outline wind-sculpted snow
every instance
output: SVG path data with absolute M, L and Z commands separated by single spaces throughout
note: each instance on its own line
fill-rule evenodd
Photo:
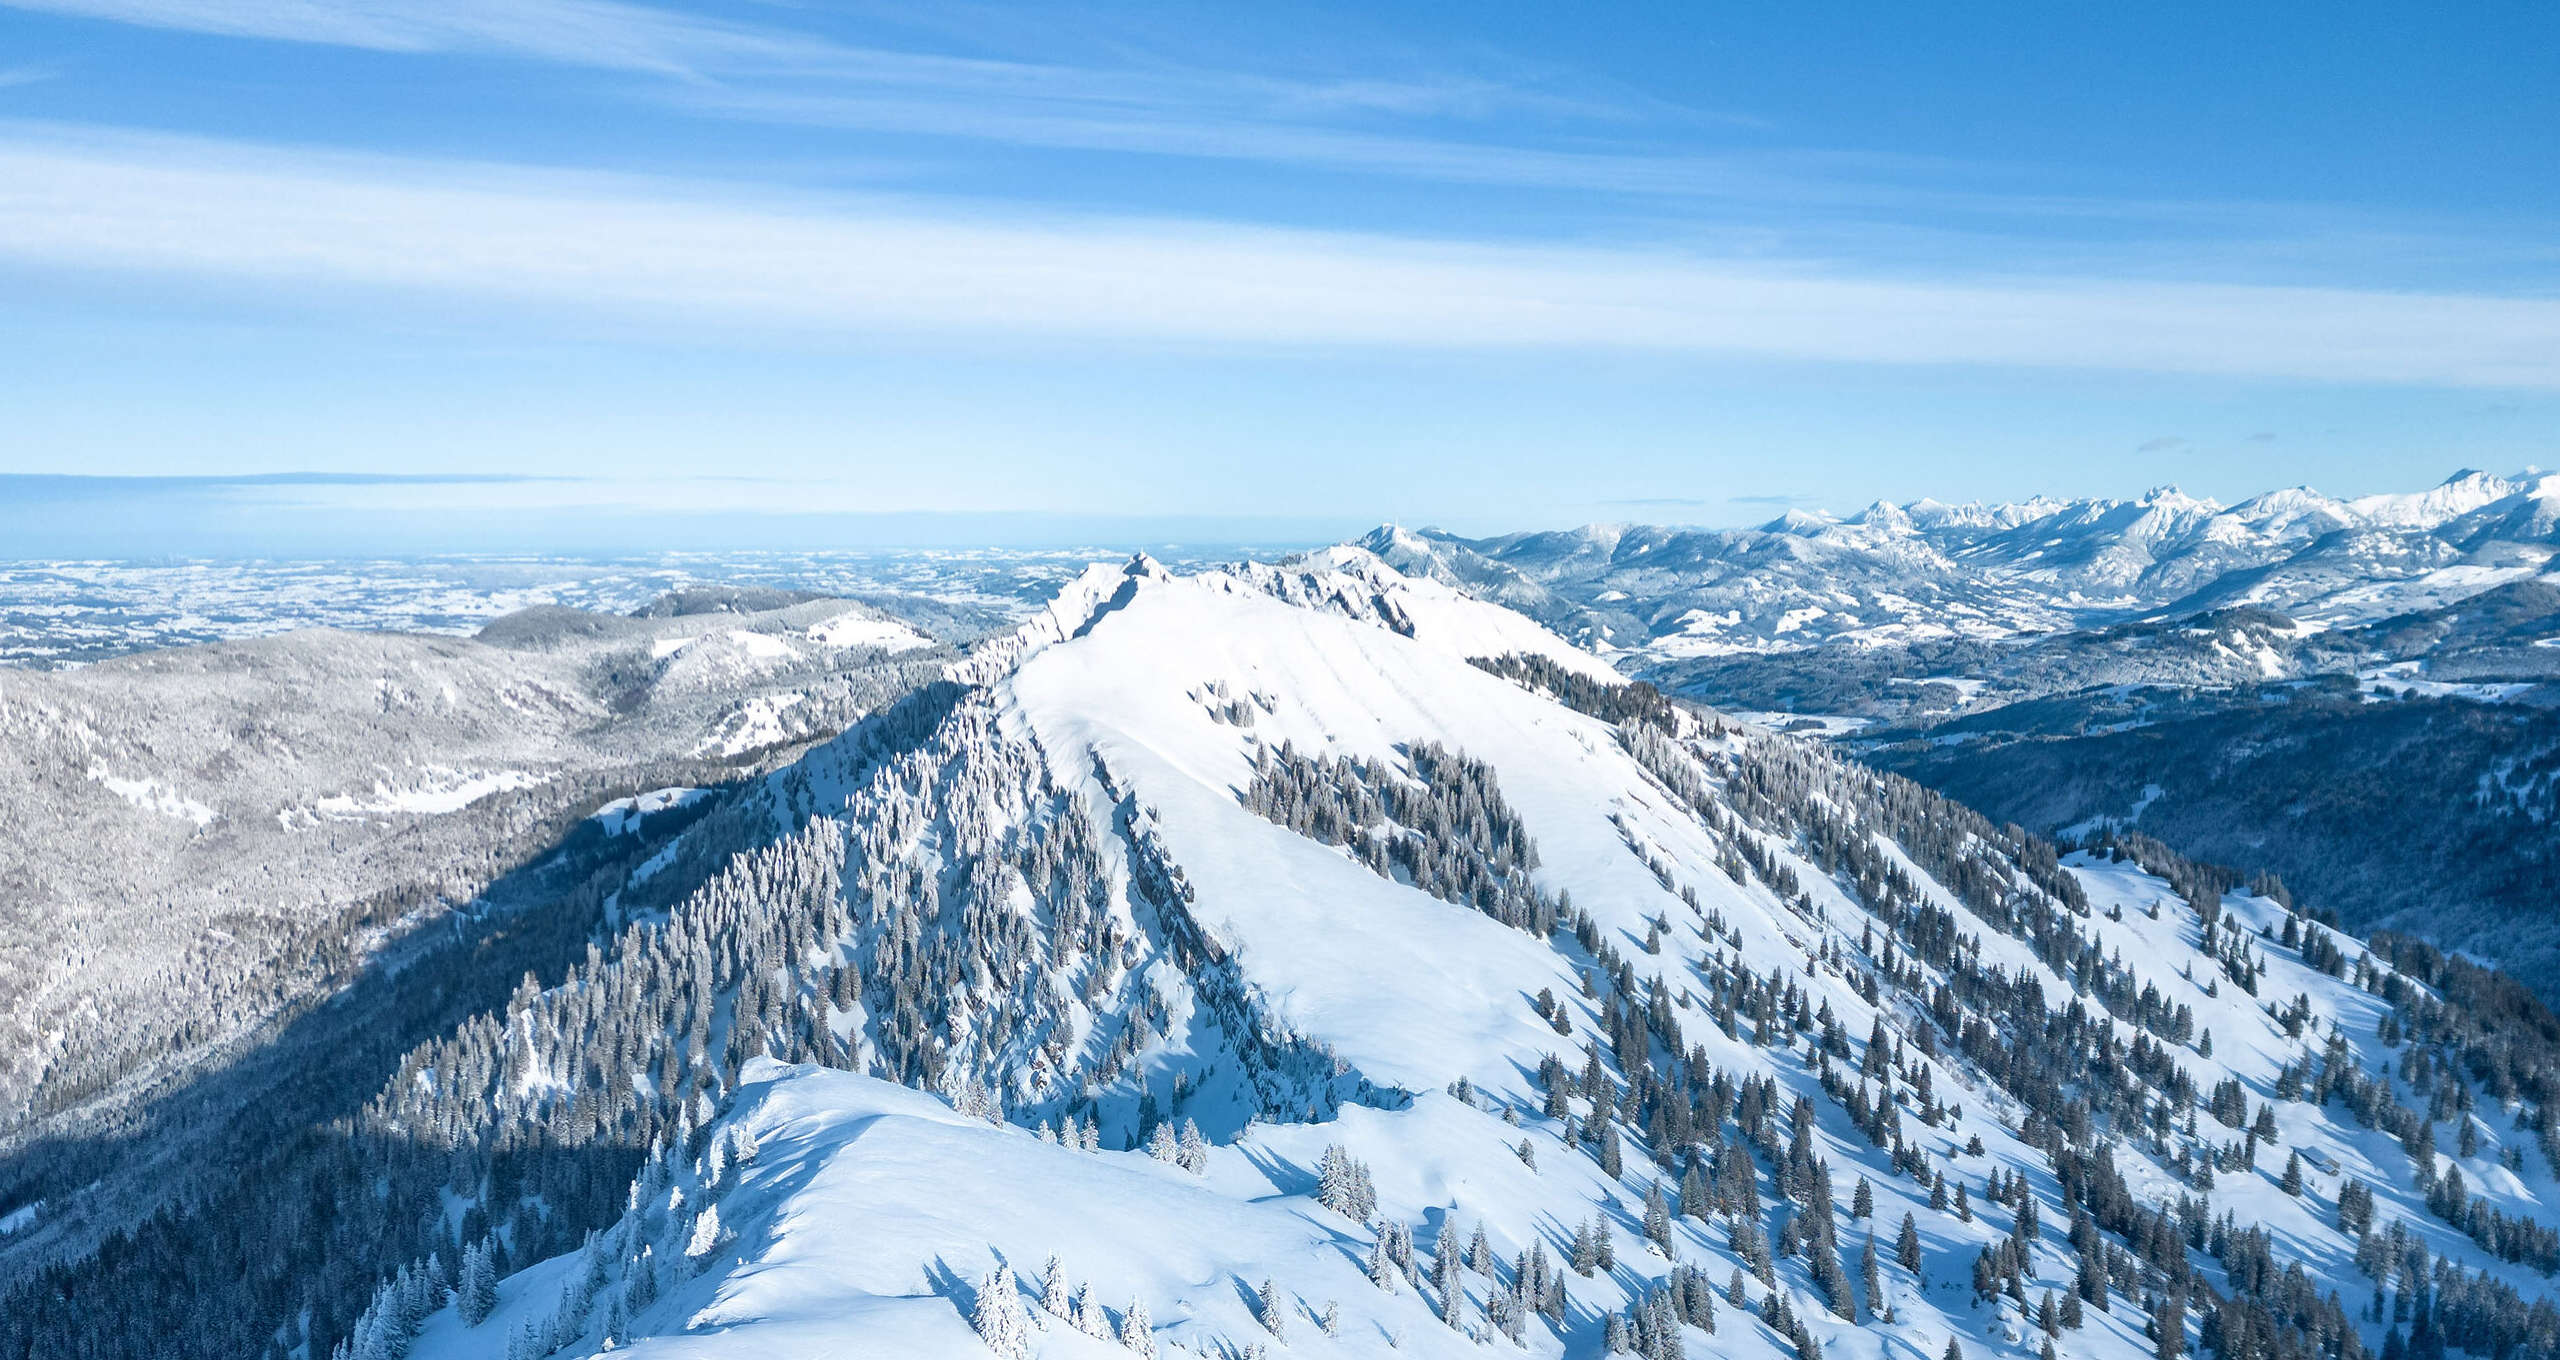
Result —
M 2440 959 L 2374 950 L 2145 842 L 2074 856 L 1812 747 L 1644 699 L 1605 700 L 1516 657 L 1606 674 L 1518 617 L 1345 557 L 1186 577 L 1144 562 L 1087 577 L 1017 637 L 983 646 L 940 685 L 778 772 L 703 831 L 697 858 L 767 829 L 688 900 L 631 924 L 566 979 L 409 1056 L 365 1116 L 371 1138 L 432 1151 L 364 1153 L 316 1184 L 354 1184 L 408 1235 L 335 1294 L 312 1291 L 309 1335 L 357 1358 L 641 1354 L 676 1356 L 1564 1355 L 2165 1356 L 2559 1355 L 2544 1105 L 2560 1093 L 2560 1021 Z M 605 1153 L 603 1175 L 501 1150 Z M 1371 851 L 1354 834 L 1431 842 Z

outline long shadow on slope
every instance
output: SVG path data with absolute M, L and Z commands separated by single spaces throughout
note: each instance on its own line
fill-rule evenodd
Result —
M 420 922 L 383 947 L 338 993 L 276 1024 L 226 1062 L 202 1066 L 107 1129 L 34 1141 L 0 1164 L 0 1210 L 41 1201 L 35 1224 L 0 1241 L 0 1360 L 42 1356 L 247 1356 L 267 1353 L 306 1301 L 324 1326 L 341 1325 L 363 1307 L 379 1277 L 439 1241 L 473 1240 L 491 1226 L 441 1193 L 468 1161 L 461 1145 L 488 1129 L 413 1129 L 396 1138 L 363 1128 L 357 1117 L 414 1048 L 506 1003 L 525 976 L 551 987 L 622 919 L 673 907 L 728 860 L 789 830 L 742 795 L 759 781 L 730 781 L 715 796 L 647 817 L 637 832 L 613 836 L 579 815 L 562 835 L 503 874 L 467 909 Z M 484 1152 L 494 1204 L 510 1203 L 518 1187 L 542 1188 L 546 1236 L 614 1213 L 643 1153 L 637 1135 L 607 1129 L 582 1147 L 551 1137 L 500 1137 Z M 865 763 L 950 710 L 960 687 L 928 685 L 839 738 Z M 697 825 L 718 817 L 702 838 L 641 884 L 633 872 Z M 517 1255 L 536 1260 L 542 1243 L 517 1241 Z

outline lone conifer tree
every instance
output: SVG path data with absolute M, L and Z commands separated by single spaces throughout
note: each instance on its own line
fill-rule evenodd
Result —
M 496 1302 L 496 1277 L 490 1244 L 484 1242 L 465 1248 L 456 1300 L 457 1312 L 466 1326 L 478 1326 L 493 1312 Z
M 695 1220 L 684 1251 L 688 1261 L 698 1266 L 707 1262 L 711 1253 L 717 1250 L 727 1236 L 720 1222 L 716 1204 L 706 1204 Z
M 1286 1343 L 1286 1304 L 1274 1280 L 1266 1277 L 1257 1294 L 1257 1309 L 1261 1323 L 1278 1342 Z
M 1030 1354 L 1028 1325 L 1021 1308 L 1016 1277 L 1008 1264 L 1000 1261 L 981 1281 L 971 1323 L 982 1339 L 996 1354 L 1009 1360 L 1020 1360 Z
M 1866 1235 L 1860 1252 L 1861 1283 L 1868 1313 L 1871 1317 L 1880 1310 L 1882 1291 L 1874 1233 L 1870 1230 Z
M 1391 1294 L 1396 1292 L 1400 1272 L 1387 1246 L 1386 1233 L 1382 1229 L 1377 1240 L 1373 1245 L 1365 1267 L 1369 1280 L 1380 1289 Z
M 2172 1291 L 2161 1304 L 2155 1317 L 2155 1360 L 2180 1360 L 2185 1353 L 2184 1297 Z
M 1157 1354 L 1150 1317 L 1143 1301 L 1134 1299 L 1124 1312 L 1119 1326 L 1117 1340 L 1122 1347 L 1147 1360 L 1152 1360 Z
M 1661 1182 L 1657 1179 L 1648 1189 L 1644 1205 L 1643 1222 L 1644 1235 L 1667 1256 L 1671 1254 L 1671 1215 Z
M 1053 1316 L 1066 1318 L 1071 1315 L 1072 1301 L 1059 1258 L 1053 1254 L 1047 1258 L 1041 1274 L 1040 1307 Z

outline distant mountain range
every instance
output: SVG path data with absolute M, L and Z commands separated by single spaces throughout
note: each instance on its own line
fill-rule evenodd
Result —
M 1434 578 L 1527 613 L 1638 673 L 1673 663 L 1745 654 L 1772 655 L 1846 642 L 1872 647 L 1985 642 L 2247 605 L 2323 628 L 2372 622 L 2548 572 L 2560 545 L 2560 475 L 2531 471 L 2508 478 L 2465 470 L 2428 491 L 2340 500 L 2303 487 L 2271 492 L 2229 507 L 2164 487 L 2136 500 L 2043 498 L 2007 504 L 1877 503 L 1847 520 L 1796 510 L 1749 530 L 1607 525 L 1477 539 L 1386 525 L 1360 543 L 1402 572 Z

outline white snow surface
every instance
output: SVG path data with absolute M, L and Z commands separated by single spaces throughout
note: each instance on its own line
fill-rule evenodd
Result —
M 415 770 L 383 773 L 366 791 L 323 797 L 312 804 L 312 810 L 325 818 L 359 818 L 371 815 L 439 815 L 455 812 L 489 794 L 532 787 L 542 782 L 541 777 L 521 770 L 467 771 L 429 766 Z
M 608 802 L 591 815 L 607 835 L 623 835 L 638 829 L 642 820 L 650 815 L 687 805 L 707 795 L 711 791 L 690 787 L 667 787 Z
M 900 621 L 849 610 L 813 625 L 804 634 L 810 641 L 829 648 L 867 647 L 898 653 L 929 647 L 933 642 Z
M 158 815 L 192 823 L 200 828 L 210 824 L 218 815 L 214 809 L 181 793 L 163 781 L 147 777 L 135 778 L 119 777 L 102 766 L 92 766 L 87 776 L 138 809 Z
M 963 1117 L 935 1098 L 878 1079 L 756 1059 L 729 1122 L 756 1140 L 757 1158 L 721 1202 L 721 1221 L 739 1239 L 656 1309 L 677 1325 L 616 1350 L 643 1360 L 747 1356 L 776 1360 L 985 1354 L 951 1291 L 969 1295 L 999 1255 L 1022 1276 L 1024 1310 L 1036 1317 L 1040 1264 L 1052 1254 L 1117 1318 L 1134 1298 L 1145 1300 L 1161 1344 L 1263 1334 L 1245 1298 L 1267 1276 L 1291 1281 L 1297 1336 L 1321 1344 L 1315 1313 L 1332 1300 L 1343 1305 L 1344 1353 L 1362 1353 L 1400 1332 L 1415 1356 L 1460 1356 L 1476 1350 L 1434 1320 L 1409 1290 L 1391 1298 L 1370 1287 L 1348 1247 L 1352 1226 L 1298 1196 L 1237 1194 L 1260 1179 L 1239 1149 L 1225 1149 L 1205 1180 L 1137 1152 L 1083 1153 L 1040 1141 L 1031 1131 Z M 502 1310 L 474 1330 L 448 1312 L 434 1319 L 411 1354 L 419 1360 L 465 1357 L 556 1299 L 566 1258 L 513 1277 L 501 1287 Z M 1127 1356 L 1126 1350 L 1079 1335 L 1064 1319 L 1046 1318 L 1038 1349 L 1042 1356 Z
M 722 756 L 731 756 L 781 742 L 789 736 L 783 717 L 790 710 L 806 702 L 808 696 L 801 691 L 755 696 L 740 702 L 716 719 L 711 730 L 702 739 L 696 750 Z
M 1603 725 L 1558 708 L 1443 651 L 1366 624 L 1228 592 L 1216 578 L 1155 580 L 1080 640 L 1032 656 L 1008 687 L 1011 707 L 1050 753 L 1091 751 L 1156 812 L 1202 900 L 1202 920 L 1245 953 L 1250 971 L 1295 1029 L 1332 1044 L 1371 1078 L 1426 1090 L 1466 1071 L 1495 1072 L 1504 1058 L 1539 1052 L 1553 1035 L 1522 1003 L 1542 987 L 1569 991 L 1575 980 L 1565 959 L 1540 941 L 1381 878 L 1339 852 L 1270 823 L 1237 801 L 1250 776 L 1253 739 L 1315 753 L 1389 757 L 1400 744 L 1435 739 L 1507 768 L 1536 766 L 1558 777 L 1505 791 L 1539 837 L 1552 877 L 1586 891 L 1617 890 L 1638 901 L 1661 897 L 1660 887 L 1625 852 L 1606 815 L 1638 777 Z M 1277 695 L 1279 708 L 1245 731 L 1222 725 L 1185 693 L 1216 679 L 1235 692 Z M 1443 627 L 1460 647 L 1491 640 L 1474 629 Z

